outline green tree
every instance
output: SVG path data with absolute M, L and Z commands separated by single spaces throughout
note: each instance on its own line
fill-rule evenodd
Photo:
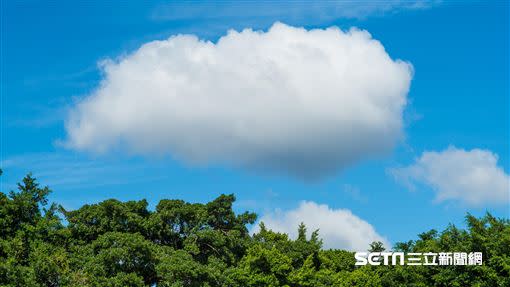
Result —
M 66 210 L 54 203 L 48 203 L 49 187 L 41 187 L 30 173 L 19 183 L 17 191 L 0 194 L 0 286 L 18 287 L 101 287 L 106 286 L 161 287 L 191 287 L 200 286 L 217 287 L 286 286 L 290 287 L 355 286 L 493 286 L 497 287 L 510 286 L 510 223 L 508 219 L 496 218 L 488 213 L 482 217 L 466 216 L 466 230 L 450 225 L 443 231 L 430 230 L 419 234 L 416 239 L 394 244 L 394 250 L 406 252 L 483 252 L 483 266 L 355 266 L 354 252 L 333 249 L 323 250 L 318 229 L 309 234 L 304 223 L 297 226 L 297 239 L 292 239 L 286 234 L 268 230 L 262 222 L 258 233 L 250 235 L 248 227 L 256 221 L 256 215 L 248 212 L 236 215 L 232 207 L 236 197 L 232 195 L 222 195 L 206 204 L 190 203 L 180 200 L 161 200 L 152 211 L 145 200 L 123 202 L 113 199 L 83 206 L 75 210 Z M 369 247 L 370 252 L 381 252 L 386 249 L 381 242 L 373 242 Z

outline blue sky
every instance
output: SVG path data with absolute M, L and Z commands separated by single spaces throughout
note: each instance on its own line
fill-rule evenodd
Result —
M 303 200 L 329 206 L 330 210 L 345 209 L 367 222 L 389 242 L 407 240 L 430 228 L 443 228 L 450 222 L 462 225 L 466 211 L 480 216 L 487 210 L 500 217 L 509 217 L 508 193 L 510 109 L 509 96 L 509 11 L 508 2 L 421 2 L 365 2 L 355 5 L 351 2 L 319 2 L 311 6 L 304 2 L 282 2 L 277 5 L 266 2 L 222 2 L 118 3 L 84 2 L 72 5 L 66 1 L 10 1 L 2 3 L 1 108 L 1 161 L 4 175 L 0 178 L 3 192 L 13 188 L 28 170 L 53 189 L 51 199 L 71 208 L 113 197 L 123 200 L 147 198 L 153 207 L 161 198 L 180 198 L 191 201 L 207 202 L 222 193 L 234 193 L 238 199 L 235 209 L 256 211 L 259 215 L 278 220 L 276 211 L 296 210 Z M 392 58 L 410 62 L 413 67 L 413 76 L 403 116 L 403 138 L 389 151 L 377 156 L 364 158 L 318 180 L 310 181 L 278 174 L 260 173 L 219 162 L 199 166 L 174 158 L 171 151 L 165 156 L 127 153 L 117 147 L 101 154 L 63 146 L 68 136 L 64 123 L 79 101 L 97 90 L 105 74 L 98 66 L 100 60 L 125 58 L 145 43 L 179 34 L 193 34 L 204 40 L 216 41 L 230 29 L 254 28 L 266 31 L 276 21 L 307 29 L 337 26 L 344 30 L 354 27 L 365 30 L 381 43 Z M 470 178 L 469 174 L 458 174 L 435 163 L 451 160 L 464 166 L 481 162 L 472 159 L 478 149 L 488 175 L 503 180 L 503 185 L 487 186 L 488 189 L 506 188 L 506 197 L 487 195 L 492 201 L 477 198 L 470 201 L 456 193 L 458 186 L 430 175 L 432 169 L 446 173 L 452 180 Z M 467 181 L 474 195 L 485 191 L 482 183 Z M 400 170 L 400 175 L 417 183 L 410 186 L 395 178 L 394 169 Z M 436 153 L 441 160 L 426 160 L 425 152 Z M 437 201 L 437 194 L 453 194 L 449 199 Z M 488 163 L 497 156 L 496 164 Z

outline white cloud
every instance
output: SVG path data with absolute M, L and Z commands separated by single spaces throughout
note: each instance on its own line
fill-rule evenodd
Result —
M 120 146 L 137 155 L 168 154 L 191 165 L 221 164 L 312 179 L 333 173 L 352 163 L 368 157 L 387 153 L 402 136 L 402 117 L 412 76 L 411 64 L 390 58 L 382 45 L 367 32 L 354 29 L 346 32 L 334 27 L 323 30 L 307 30 L 277 23 L 266 32 L 247 30 L 241 32 L 231 31 L 215 43 L 203 41 L 191 35 L 177 35 L 166 40 L 147 43 L 133 53 L 117 60 L 108 60 L 103 62 L 104 78 L 98 89 L 73 108 L 66 122 L 68 137 L 66 144 L 73 149 L 101 152 Z
M 436 192 L 436 201 L 439 202 L 451 200 L 458 201 L 471 206 L 480 206 L 486 204 L 510 204 L 510 181 L 509 176 L 502 168 L 497 166 L 498 156 L 490 151 L 480 149 L 464 150 L 451 146 L 447 149 L 440 152 L 429 151 L 424 153 L 411 165 L 407 167 L 391 169 L 390 173 L 394 175 L 396 179 L 414 190 L 417 183 L 429 186 Z
M 131 185 L 135 183 L 146 182 L 153 182 L 168 178 L 167 166 L 153 161 L 148 164 L 144 161 L 114 157 L 110 158 L 103 157 L 100 159 L 68 153 L 56 152 L 54 153 L 26 153 L 21 155 L 13 156 L 0 160 L 0 166 L 4 171 L 0 185 L 4 183 L 8 189 L 17 189 L 17 184 L 27 173 L 31 172 L 38 180 L 41 184 L 57 191 L 73 191 L 87 189 L 93 187 L 108 186 Z M 145 171 L 140 174 L 140 170 Z
M 305 224 L 309 232 L 319 229 L 319 236 L 323 239 L 324 249 L 335 248 L 357 251 L 367 250 L 373 241 L 381 241 L 388 250 L 391 247 L 387 240 L 376 232 L 372 225 L 355 215 L 349 209 L 332 209 L 327 206 L 308 201 L 302 201 L 297 209 L 285 211 L 277 210 L 274 213 L 263 215 L 259 222 L 264 222 L 265 226 L 271 230 L 289 234 L 290 238 L 297 238 L 297 228 L 302 221 Z M 251 232 L 259 232 L 259 226 L 257 225 Z
M 211 2 L 205 1 L 192 5 L 177 1 L 160 5 L 152 12 L 151 19 L 158 21 L 186 20 L 188 19 L 219 22 L 237 22 L 241 21 L 255 23 L 279 20 L 294 23 L 321 23 L 341 18 L 364 18 L 373 15 L 381 15 L 408 10 L 426 9 L 437 5 L 442 1 L 434 0 L 398 0 L 376 1 L 290 1 L 261 1 L 257 2 L 247 1 L 227 1 L 215 2 L 212 6 Z

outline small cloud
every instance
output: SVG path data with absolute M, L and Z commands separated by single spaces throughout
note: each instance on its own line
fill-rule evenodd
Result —
M 319 230 L 319 236 L 323 239 L 324 249 L 335 248 L 357 251 L 368 250 L 370 242 L 377 241 L 383 242 L 386 248 L 391 248 L 387 239 L 377 233 L 374 227 L 364 220 L 355 215 L 349 209 L 333 209 L 323 204 L 319 204 L 309 201 L 303 201 L 296 209 L 284 211 L 278 210 L 263 216 L 259 222 L 264 222 L 265 226 L 271 230 L 288 234 L 292 238 L 297 238 L 297 233 L 298 225 L 303 222 L 309 231 Z M 260 228 L 258 224 L 253 228 L 252 232 L 256 233 Z
M 452 201 L 457 201 L 470 206 L 482 206 L 488 204 L 504 204 L 508 205 L 510 202 L 510 179 L 503 169 L 497 165 L 498 160 L 498 156 L 490 151 L 480 149 L 464 150 L 451 146 L 445 150 L 439 152 L 431 151 L 426 151 L 411 165 L 406 167 L 389 169 L 389 172 L 396 180 L 411 190 L 415 190 L 418 183 L 429 187 L 436 193 L 435 202 Z

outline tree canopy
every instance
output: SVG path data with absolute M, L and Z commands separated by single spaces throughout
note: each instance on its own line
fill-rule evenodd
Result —
M 343 286 L 510 286 L 510 223 L 508 219 L 498 219 L 488 213 L 480 219 L 467 213 L 465 230 L 452 225 L 440 232 L 432 230 L 419 234 L 417 239 L 395 244 L 392 250 L 407 252 L 441 252 L 450 251 L 483 252 L 484 265 L 477 266 L 356 266 L 353 252 L 342 250 L 323 250 L 319 231 L 308 232 L 305 225 L 296 226 L 299 236 L 293 240 L 287 235 L 269 230 L 262 224 L 259 232 L 251 235 L 247 227 L 256 222 L 256 214 L 247 212 L 238 215 L 233 211 L 234 195 L 222 195 L 207 204 L 190 203 L 179 200 L 161 200 L 154 210 L 150 210 L 146 200 L 124 202 L 113 199 L 83 206 L 75 210 L 66 210 L 57 204 L 48 202 L 49 187 L 41 187 L 30 173 L 18 185 L 18 190 L 0 194 L 0 286 L 40 287 L 45 286 L 109 286 L 113 287 L 169 286 L 229 286 L 236 287 L 259 286 L 294 286 L 298 287 Z M 375 242 L 366 248 L 374 252 L 386 250 L 380 242 Z

